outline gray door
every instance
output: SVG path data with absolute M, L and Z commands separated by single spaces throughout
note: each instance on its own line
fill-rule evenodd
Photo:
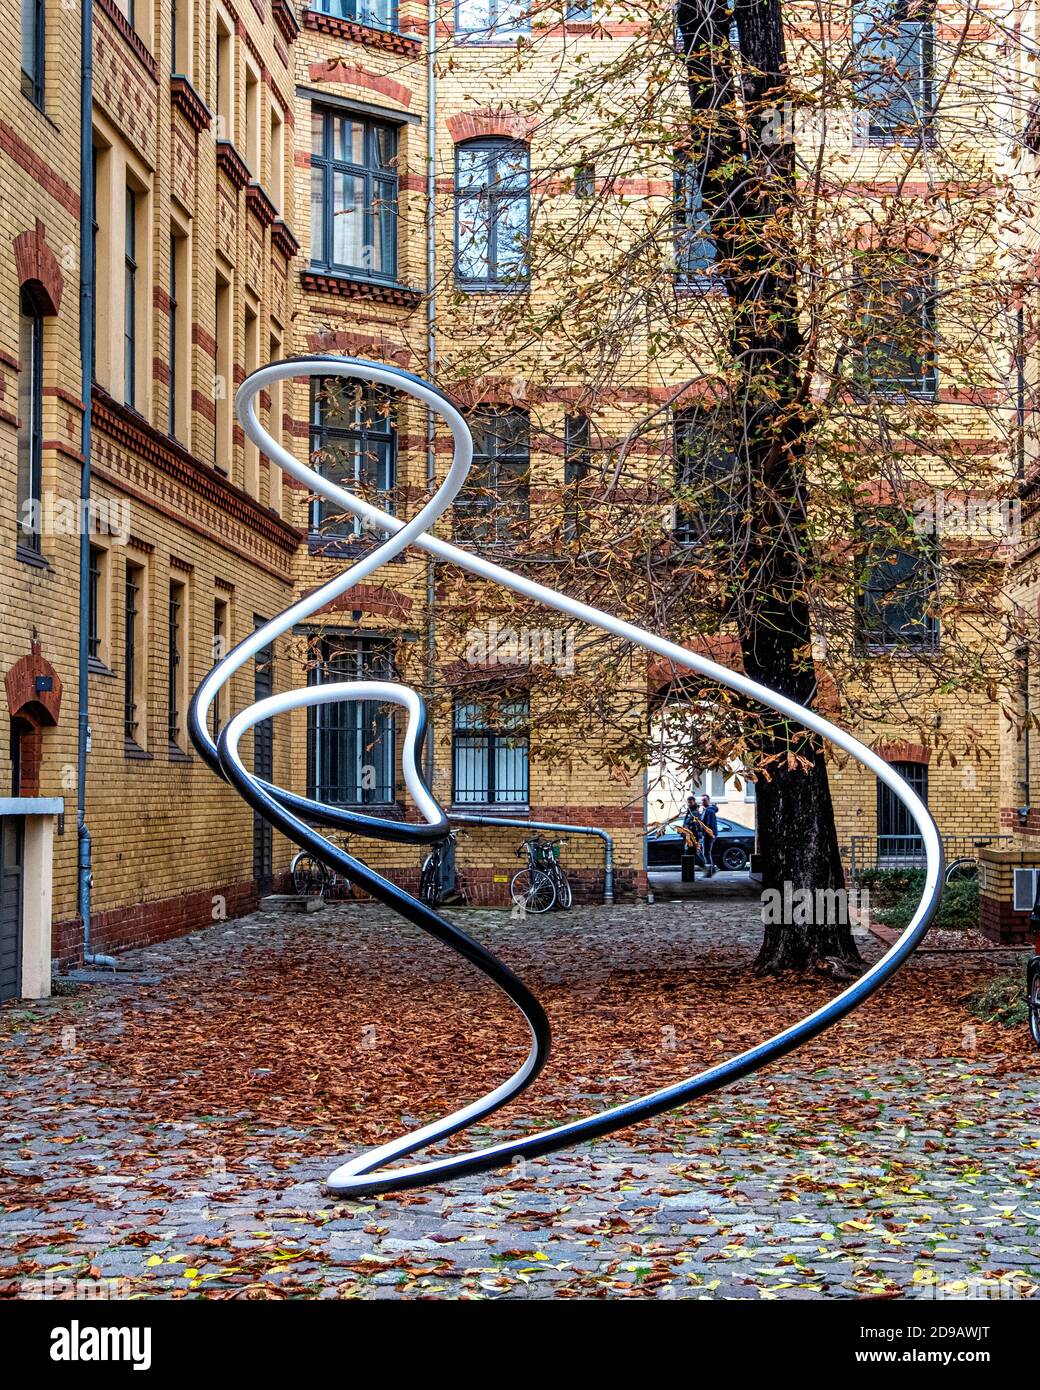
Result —
M 0 822 L 0 917 L 0 1002 L 19 996 L 21 987 L 20 970 L 21 952 L 22 876 L 24 817 L 1 817 Z

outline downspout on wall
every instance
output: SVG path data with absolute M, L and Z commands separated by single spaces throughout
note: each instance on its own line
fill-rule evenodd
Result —
M 81 7 L 80 158 L 80 218 L 79 241 L 80 300 L 79 333 L 82 371 L 81 396 L 83 407 L 81 446 L 79 590 L 77 772 L 77 908 L 82 923 L 83 963 L 116 967 L 113 957 L 92 954 L 90 930 L 92 873 L 92 843 L 86 816 L 87 757 L 90 739 L 89 699 L 90 515 L 92 431 L 92 387 L 94 372 L 95 271 L 93 248 L 94 200 L 92 121 L 93 75 L 93 0 L 83 0 Z
M 428 0 L 427 19 L 427 292 L 426 310 L 427 328 L 427 381 L 436 381 L 436 149 L 437 95 L 435 57 L 437 34 L 437 15 L 436 0 Z M 429 556 L 426 561 L 426 665 L 429 721 L 424 754 L 426 785 L 433 787 L 435 763 L 434 722 L 429 710 L 436 686 L 436 625 L 435 610 L 436 588 L 434 559 Z M 436 484 L 436 419 L 433 411 L 427 410 L 427 493 L 432 497 Z

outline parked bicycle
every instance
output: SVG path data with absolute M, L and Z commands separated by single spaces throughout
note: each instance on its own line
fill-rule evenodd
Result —
M 458 838 L 467 832 L 461 831 L 451 831 L 443 839 L 434 844 L 421 866 L 419 893 L 420 898 L 429 905 L 434 906 L 461 901 L 461 896 L 455 882 L 455 854 Z M 450 864 L 452 887 L 445 889 L 445 869 Z
M 526 856 L 527 864 L 513 876 L 509 887 L 513 903 L 523 906 L 524 911 L 540 914 L 556 908 L 567 911 L 572 906 L 573 895 L 567 876 L 560 863 L 558 851 L 561 841 L 535 835 L 522 842 L 516 852 L 518 857 Z
M 364 891 L 345 876 L 331 870 L 319 859 L 308 850 L 300 850 L 292 860 L 290 870 L 294 891 L 299 896 L 342 899 L 361 897 Z M 351 848 L 350 840 L 345 837 L 338 846 L 368 868 L 365 859 Z
M 979 872 L 979 862 L 977 854 L 955 858 L 947 867 L 945 874 L 945 883 L 950 884 L 977 879 Z M 990 844 L 990 839 L 983 839 L 973 842 L 976 851 Z

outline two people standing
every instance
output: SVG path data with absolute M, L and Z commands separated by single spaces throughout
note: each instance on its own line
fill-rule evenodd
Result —
M 704 866 L 707 876 L 711 876 L 717 871 L 713 858 L 714 848 L 718 833 L 717 806 L 707 795 L 702 795 L 699 800 L 694 794 L 687 797 L 687 811 L 683 820 L 683 830 L 688 832 L 689 838 L 687 842 L 695 841 L 698 861 Z

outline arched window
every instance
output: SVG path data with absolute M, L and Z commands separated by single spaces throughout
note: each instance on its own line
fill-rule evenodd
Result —
M 456 148 L 456 272 L 459 285 L 476 289 L 509 288 L 525 284 L 528 278 L 527 246 L 530 224 L 530 156 L 526 144 L 505 139 L 470 141 Z

